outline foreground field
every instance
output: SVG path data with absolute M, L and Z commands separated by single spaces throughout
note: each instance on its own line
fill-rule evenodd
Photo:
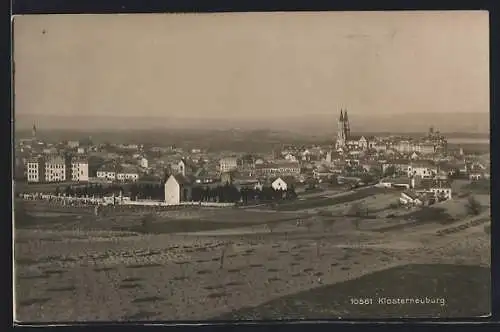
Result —
M 65 213 L 39 205 L 27 207 L 29 213 L 38 213 L 36 220 L 15 229 L 15 259 L 16 319 L 20 321 L 159 320 L 238 319 L 279 317 L 312 318 L 331 316 L 360 317 L 388 315 L 409 316 L 475 316 L 489 313 L 483 288 L 475 288 L 478 283 L 488 288 L 486 275 L 490 265 L 490 241 L 484 224 L 477 224 L 446 235 L 437 235 L 437 231 L 448 226 L 437 223 L 414 224 L 392 230 L 383 230 L 388 225 L 397 221 L 365 220 L 359 229 L 350 219 L 339 218 L 325 228 L 324 219 L 314 217 L 308 227 L 297 227 L 291 213 L 267 212 L 251 212 L 239 210 L 186 210 L 160 213 L 153 223 L 162 229 L 146 234 L 137 231 L 141 215 L 113 213 L 98 218 L 81 212 Z M 384 278 L 393 281 L 380 284 L 382 293 L 390 297 L 414 286 L 413 275 L 420 276 L 419 295 L 446 297 L 446 303 L 454 306 L 445 308 L 404 306 L 394 311 L 382 307 L 358 308 L 342 304 L 347 297 L 372 296 L 365 291 L 377 282 L 362 276 L 386 270 Z M 479 300 L 477 307 L 470 307 L 468 301 L 456 301 L 457 293 L 451 288 L 447 274 L 460 275 L 458 270 L 441 264 L 475 265 L 485 267 L 479 272 L 465 272 L 462 283 L 468 283 L 467 292 Z M 325 304 L 327 297 L 338 292 L 338 288 L 318 288 L 358 279 L 358 286 L 345 286 L 345 292 L 338 295 L 331 304 Z M 410 268 L 387 270 L 410 264 L 431 264 L 435 267 Z M 219 223 L 208 230 L 202 226 L 203 221 Z M 305 295 L 307 291 L 324 292 L 324 297 Z M 399 283 L 398 291 L 388 287 Z
M 268 302 L 253 308 L 244 308 L 216 318 L 222 320 L 247 320 L 264 319 L 268 320 L 285 319 L 332 319 L 332 317 L 355 318 L 389 318 L 402 317 L 407 318 L 430 317 L 477 317 L 489 312 L 490 308 L 491 281 L 489 268 L 474 266 L 464 266 L 440 264 L 429 264 L 425 265 L 407 265 L 369 274 L 354 280 L 320 287 L 281 298 Z M 387 299 L 404 299 L 402 304 L 388 303 Z M 366 304 L 360 304 L 353 299 L 361 299 L 368 300 Z M 474 294 L 475 301 L 470 301 L 470 294 Z M 469 307 L 463 307 L 465 302 L 470 302 Z M 419 300 L 424 303 L 410 302 L 413 300 Z

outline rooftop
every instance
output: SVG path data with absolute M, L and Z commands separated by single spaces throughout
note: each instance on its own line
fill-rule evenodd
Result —
M 403 193 L 407 196 L 414 200 L 418 198 L 419 198 L 417 194 L 411 191 L 404 191 Z
M 299 162 L 289 161 L 276 161 L 278 162 L 259 164 L 261 165 L 256 165 L 257 170 L 258 169 L 279 168 L 299 168 L 300 166 Z

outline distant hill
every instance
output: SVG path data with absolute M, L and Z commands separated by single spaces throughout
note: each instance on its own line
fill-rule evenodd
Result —
M 44 116 L 25 114 L 20 114 L 15 117 L 16 130 L 30 129 L 35 121 L 38 130 L 79 130 L 87 132 L 110 130 L 198 129 L 197 130 L 229 129 L 286 131 L 304 134 L 330 135 L 336 131 L 338 114 L 326 115 L 318 115 L 292 116 L 285 118 L 271 116 L 265 119 L 241 119 L 199 118 L 190 119 L 178 117 L 146 117 L 94 116 L 70 116 L 48 115 Z M 425 132 L 432 126 L 444 133 L 448 132 L 471 133 L 482 133 L 486 134 L 490 132 L 489 119 L 489 113 L 455 113 L 451 114 L 415 113 L 392 115 L 361 115 L 353 112 L 349 114 L 352 132 L 396 132 L 400 133 L 409 132 Z

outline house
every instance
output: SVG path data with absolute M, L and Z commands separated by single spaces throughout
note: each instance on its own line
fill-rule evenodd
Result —
M 72 149 L 74 149 L 78 148 L 80 144 L 79 141 L 68 141 L 67 144 L 68 147 Z
M 364 161 L 360 163 L 360 165 L 365 172 L 381 172 L 382 170 L 381 164 L 376 161 Z
M 421 193 L 425 193 L 433 196 L 439 201 L 448 200 L 452 199 L 452 191 L 451 184 L 448 180 L 432 179 L 422 179 L 415 184 L 415 191 Z
M 423 178 L 431 178 L 435 176 L 438 172 L 438 168 L 433 162 L 426 160 L 421 160 L 419 161 L 415 161 L 411 163 L 408 167 L 408 176 L 419 176 Z
M 396 173 L 403 174 L 407 174 L 411 163 L 406 160 L 400 159 L 397 159 L 393 160 L 389 160 L 382 164 L 382 171 L 384 175 L 390 168 L 394 168 L 394 172 Z
M 239 173 L 233 173 L 233 180 L 232 184 L 238 188 L 240 191 L 242 188 L 258 190 L 262 190 L 263 184 L 259 179 L 253 176 L 244 175 L 238 172 Z
M 375 139 L 374 137 L 370 137 L 351 135 L 348 140 L 346 144 L 351 149 L 359 149 L 364 150 L 375 147 Z
M 53 155 L 58 153 L 58 152 L 57 148 L 53 147 L 49 147 L 51 148 L 45 148 L 41 151 L 45 154 L 48 155 Z
M 416 150 L 425 155 L 432 154 L 436 152 L 436 148 L 434 144 L 424 143 L 416 146 Z
M 272 180 L 271 187 L 275 190 L 281 190 L 286 191 L 287 189 L 287 184 L 282 178 L 278 177 L 278 178 L 273 181 Z
M 325 158 L 325 162 L 330 163 L 332 162 L 332 152 L 330 151 L 329 150 L 326 154 Z
M 297 161 L 297 159 L 293 154 L 289 153 L 287 153 L 284 157 L 285 160 L 295 162 Z
M 238 164 L 238 168 L 240 171 L 243 170 L 250 170 L 254 168 L 255 164 L 255 156 L 254 156 L 250 154 L 246 154 L 237 159 Z
M 71 179 L 72 181 L 83 182 L 89 181 L 89 166 L 88 161 L 86 158 L 82 157 L 73 157 L 71 160 Z
M 346 164 L 346 166 L 351 167 L 356 167 L 360 165 L 360 161 L 358 159 L 352 158 L 347 158 L 344 160 Z
M 329 167 L 321 166 L 313 170 L 312 174 L 313 176 L 313 178 L 317 179 L 326 178 L 330 178 L 334 177 L 337 173 Z
M 120 170 L 116 172 L 116 178 L 118 181 L 127 182 L 134 182 L 138 181 L 139 177 L 138 171 L 133 167 L 121 167 L 121 169 Z
M 367 145 L 368 149 L 373 150 L 375 150 L 375 146 L 377 145 L 377 138 L 375 136 L 371 135 L 369 136 L 365 136 L 367 143 Z
M 223 185 L 228 184 L 232 184 L 234 179 L 234 172 L 223 172 L 222 174 L 221 172 L 220 180 Z
M 325 162 L 328 163 L 334 163 L 340 161 L 342 156 L 339 152 L 335 151 L 328 151 L 326 154 L 325 158 Z
M 238 161 L 236 157 L 227 157 L 219 160 L 219 168 L 222 174 L 224 172 L 229 172 L 234 170 L 237 169 L 238 165 Z
M 192 186 L 191 180 L 181 174 L 177 174 L 175 175 L 170 175 L 170 176 L 165 183 L 164 189 L 165 195 L 165 203 L 168 205 L 178 205 L 182 202 L 191 200 Z
M 363 136 L 362 135 L 358 142 L 359 149 L 360 148 L 364 150 L 368 149 L 368 140 Z
M 399 141 L 395 144 L 394 145 L 394 149 L 399 152 L 402 153 L 407 153 L 412 152 L 413 148 L 413 145 L 411 141 L 406 139 L 404 139 Z
M 480 180 L 484 176 L 480 173 L 470 173 L 469 176 L 469 180 L 474 181 Z
M 379 152 L 383 152 L 389 149 L 386 143 L 382 142 L 377 142 L 372 145 L 375 150 Z
M 202 183 L 207 184 L 209 184 L 217 181 L 221 174 L 219 175 L 217 171 L 210 171 L 203 167 L 200 167 L 193 176 L 193 182 L 200 184 Z
M 458 175 L 458 168 L 455 166 L 447 162 L 443 162 L 438 164 L 438 175 L 443 175 L 448 177 L 451 176 Z
M 182 176 L 187 176 L 195 173 L 198 169 L 197 165 L 192 161 L 188 159 L 183 158 L 173 168 L 180 174 L 184 175 Z
M 256 165 L 256 174 L 262 176 L 274 177 L 275 176 L 279 177 L 280 176 L 299 176 L 301 172 L 300 164 L 297 162 L 277 162 L 275 163 L 271 163 Z
M 423 201 L 421 200 L 417 194 L 411 191 L 405 191 L 403 192 L 402 192 L 400 197 L 399 200 L 401 204 L 406 205 L 423 205 Z
M 389 188 L 402 188 L 409 189 L 412 187 L 412 183 L 410 179 L 407 177 L 397 177 L 399 178 L 393 177 L 395 178 L 385 178 L 380 180 L 376 185 L 376 187 Z
M 421 154 L 418 152 L 414 151 L 412 154 L 411 152 L 410 159 L 415 160 L 419 160 L 417 159 L 421 158 Z
M 112 165 L 102 165 L 97 171 L 97 175 L 96 173 L 97 178 L 109 181 L 113 181 L 116 180 L 116 167 L 115 167 Z
M 149 167 L 149 163 L 147 158 L 143 157 L 139 159 L 139 163 L 140 167 L 145 168 L 143 169 L 147 169 Z
M 457 163 L 456 167 L 457 167 L 460 174 L 467 174 L 469 170 L 469 168 L 466 162 L 464 161 L 462 162 Z
M 84 154 L 86 153 L 86 149 L 83 147 L 78 147 L 77 149 L 77 153 L 80 154 Z

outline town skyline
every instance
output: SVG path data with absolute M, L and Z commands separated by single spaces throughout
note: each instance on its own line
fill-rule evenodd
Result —
M 284 122 L 280 116 L 270 116 L 264 119 L 229 119 L 209 117 L 200 117 L 196 119 L 187 119 L 180 116 L 160 116 L 152 117 L 112 115 L 99 117 L 99 122 L 94 116 L 78 115 L 74 116 L 52 115 L 20 114 L 16 116 L 15 123 L 16 131 L 30 130 L 34 124 L 41 129 L 60 130 L 98 131 L 105 130 L 159 130 L 163 129 L 222 130 L 236 129 L 247 130 L 269 130 L 294 132 L 304 134 L 313 131 L 317 134 L 328 135 L 337 130 L 336 124 L 339 110 L 333 110 L 331 115 L 312 114 L 303 116 L 289 117 Z M 452 115 L 448 114 L 418 113 L 393 115 L 389 114 L 367 115 L 363 116 L 358 113 L 349 111 L 349 116 L 353 122 L 353 132 L 418 132 L 427 131 L 430 125 L 443 132 L 454 133 L 458 132 L 475 134 L 480 133 L 489 134 L 490 130 L 489 124 L 490 120 L 489 113 L 456 113 Z M 454 121 L 450 121 L 450 116 L 453 116 Z
M 447 12 L 347 12 L 166 14 L 162 15 L 38 15 L 17 17 L 14 21 L 14 106 L 12 164 L 13 236 L 13 321 L 21 323 L 170 321 L 289 320 L 485 317 L 491 313 L 491 163 L 488 12 Z
M 116 16 L 72 15 L 17 16 L 14 22 L 15 97 L 15 115 L 93 116 L 100 119 L 118 113 L 123 117 L 181 117 L 188 120 L 210 117 L 243 121 L 266 117 L 332 116 L 332 121 L 341 108 L 347 108 L 351 114 L 370 115 L 420 113 L 446 114 L 467 113 L 487 114 L 489 110 L 489 81 L 488 12 L 440 12 L 339 13 L 238 13 L 208 15 L 122 15 Z

